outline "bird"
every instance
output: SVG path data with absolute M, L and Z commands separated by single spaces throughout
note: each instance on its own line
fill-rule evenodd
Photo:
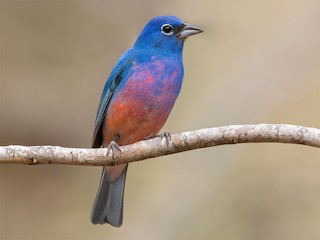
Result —
M 160 131 L 167 119 L 180 92 L 184 75 L 184 71 L 182 55 L 185 39 L 192 35 L 199 34 L 202 30 L 185 22 L 174 16 L 165 15 L 152 18 L 142 30 L 132 48 L 125 52 L 116 63 L 107 80 L 102 93 L 96 117 L 92 143 L 92 148 L 107 148 L 115 158 L 120 146 L 134 143 L 138 141 L 159 136 Z M 115 227 L 121 227 L 123 220 L 123 203 L 127 164 L 113 166 L 107 166 L 103 167 L 99 186 L 91 213 L 91 223 L 96 224 L 108 223 Z

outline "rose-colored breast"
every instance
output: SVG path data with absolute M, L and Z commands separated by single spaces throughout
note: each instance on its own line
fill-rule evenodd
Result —
M 111 140 L 115 140 L 116 136 L 120 137 L 117 143 L 120 145 L 130 144 L 143 139 L 157 135 L 166 121 L 169 114 L 180 91 L 183 74 L 177 63 L 177 67 L 172 62 L 160 61 L 152 61 L 154 62 L 135 65 L 128 73 L 128 79 L 124 80 L 124 84 L 119 86 L 119 90 L 115 92 L 108 107 L 103 127 L 103 146 L 107 147 Z

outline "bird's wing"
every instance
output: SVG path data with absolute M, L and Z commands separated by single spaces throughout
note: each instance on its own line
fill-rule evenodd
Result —
M 128 69 L 131 64 L 130 58 L 131 54 L 130 50 L 123 54 L 123 55 L 116 64 L 111 73 L 104 87 L 100 101 L 96 117 L 94 133 L 93 132 L 92 146 L 93 148 L 97 148 L 101 147 L 102 141 L 102 124 L 106 115 L 107 109 L 111 99 L 115 91 L 119 85 L 119 84 L 123 78 L 124 74 Z

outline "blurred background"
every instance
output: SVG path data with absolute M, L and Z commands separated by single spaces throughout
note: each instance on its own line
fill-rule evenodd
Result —
M 184 54 L 185 78 L 181 94 L 163 130 L 177 132 L 231 124 L 284 123 L 320 127 L 320 5 L 318 0 L 247 0 L 149 1 L 145 0 L 125 1 L 106 0 L 100 1 L 60 0 L 40 1 L 0 1 L 1 74 L 0 79 L 0 145 L 56 145 L 70 147 L 90 147 L 96 112 L 103 86 L 114 64 L 124 51 L 131 47 L 140 31 L 149 19 L 157 15 L 172 14 L 203 29 L 205 33 L 193 37 L 186 42 Z M 161 239 L 282 240 L 320 240 L 320 155 L 318 149 L 304 146 L 268 143 L 225 146 L 193 151 L 130 164 L 125 195 L 124 225 L 119 229 L 106 225 L 91 225 L 89 218 L 100 177 L 101 167 L 0 165 L 0 239 Z

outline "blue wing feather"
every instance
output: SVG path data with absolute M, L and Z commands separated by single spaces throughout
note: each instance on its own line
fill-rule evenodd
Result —
M 98 109 L 96 117 L 94 133 L 93 134 L 92 148 L 98 148 L 101 146 L 102 142 L 102 124 L 104 120 L 107 110 L 109 104 L 114 92 L 115 92 L 120 83 L 123 78 L 124 73 L 125 73 L 130 65 L 131 65 L 130 56 L 132 52 L 130 49 L 129 51 L 125 52 L 116 64 L 107 80 L 103 90 Z

